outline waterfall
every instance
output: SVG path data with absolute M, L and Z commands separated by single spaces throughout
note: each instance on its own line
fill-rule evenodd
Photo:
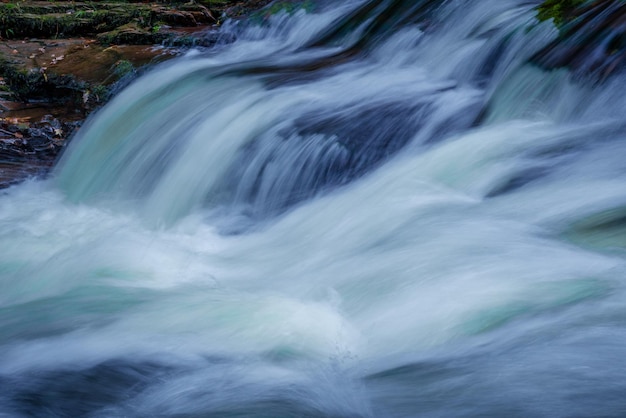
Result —
M 552 23 L 535 20 L 537 1 L 349 0 L 341 2 L 320 0 L 258 20 L 227 22 L 221 30 L 236 42 L 198 51 L 157 66 L 137 79 L 88 120 L 73 139 L 48 180 L 31 180 L 3 191 L 0 202 L 0 416 L 414 417 L 523 416 L 623 416 L 626 407 L 624 299 L 626 229 L 624 75 L 618 72 L 599 80 L 582 76 L 581 55 L 572 69 L 554 58 L 560 34 Z

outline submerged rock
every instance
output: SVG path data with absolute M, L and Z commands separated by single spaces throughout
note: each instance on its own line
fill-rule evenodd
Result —
M 608 77 L 624 70 L 626 62 L 626 2 L 619 0 L 598 0 L 583 3 L 578 1 L 561 2 L 547 1 L 544 6 L 550 3 L 575 4 L 580 4 L 568 10 L 567 14 L 558 15 L 554 17 L 555 23 L 559 25 L 560 30 L 559 37 L 532 57 L 531 61 L 548 70 L 559 68 L 569 68 L 577 78 L 591 80 L 595 82 L 602 81 Z M 540 6 L 540 19 L 542 10 Z

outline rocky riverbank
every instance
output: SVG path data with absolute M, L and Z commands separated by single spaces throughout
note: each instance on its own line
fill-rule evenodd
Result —
M 191 46 L 210 47 L 216 42 L 221 22 L 227 18 L 240 18 L 267 5 L 271 0 L 251 0 L 247 1 L 215 0 L 184 3 L 170 2 L 166 3 L 43 1 L 27 1 L 5 2 L 0 3 L 0 187 L 5 187 L 27 177 L 47 172 L 68 139 L 90 112 L 103 105 L 119 88 L 132 79 L 139 70 L 179 55 Z

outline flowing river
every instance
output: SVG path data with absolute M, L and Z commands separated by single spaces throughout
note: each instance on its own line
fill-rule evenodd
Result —
M 140 77 L 86 123 L 47 180 L 29 180 L 0 194 L 0 417 L 622 417 L 626 415 L 626 119 L 625 77 L 618 74 L 596 83 L 562 69 L 539 66 L 533 58 L 559 36 L 552 23 L 535 20 L 537 1 L 330 0 L 305 3 L 302 9 L 250 23 L 226 22 L 223 36 L 237 40 L 163 64 Z

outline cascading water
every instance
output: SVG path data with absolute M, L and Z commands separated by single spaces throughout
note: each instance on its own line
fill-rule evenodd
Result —
M 566 69 L 549 70 L 532 61 L 558 36 L 552 25 L 534 20 L 536 2 L 519 0 L 435 1 L 390 0 L 317 1 L 314 12 L 280 13 L 261 26 L 225 25 L 239 40 L 214 52 L 199 52 L 158 67 L 124 90 L 82 128 L 49 180 L 31 181 L 4 191 L 0 205 L 0 416 L 136 416 L 285 417 L 622 416 L 626 415 L 625 236 L 626 231 L 624 77 L 617 75 L 598 85 L 571 76 Z

